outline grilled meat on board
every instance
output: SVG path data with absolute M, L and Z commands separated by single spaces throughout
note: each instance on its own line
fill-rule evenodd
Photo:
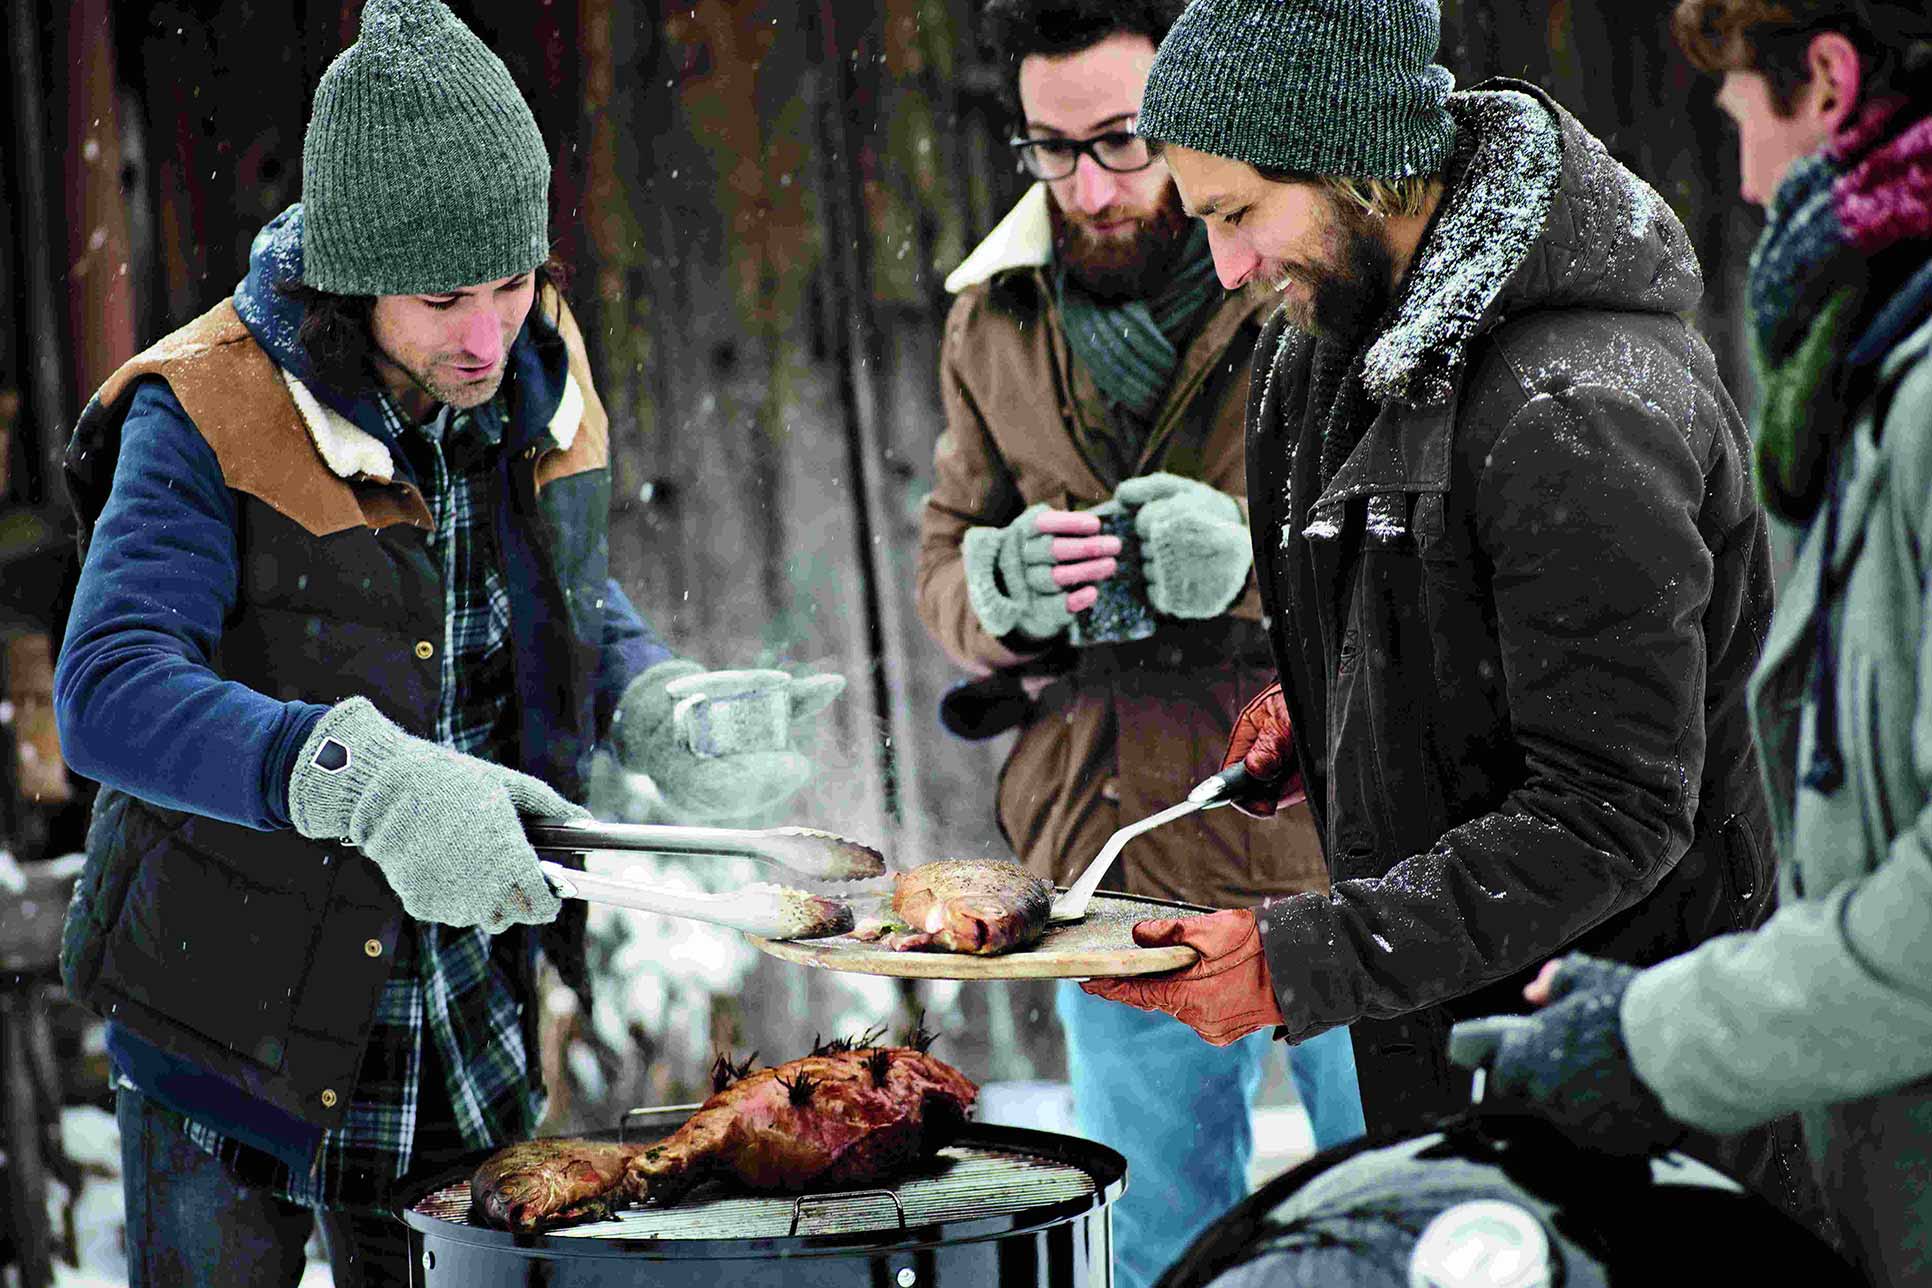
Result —
M 473 1215 L 486 1224 L 526 1232 L 607 1216 L 616 1201 L 672 1203 L 697 1185 L 716 1179 L 756 1191 L 785 1192 L 887 1182 L 949 1143 L 966 1120 L 978 1089 L 957 1070 L 925 1053 L 931 1037 L 917 1034 L 912 1047 L 869 1046 L 876 1033 L 823 1045 L 813 1055 L 752 1073 L 721 1059 L 714 1069 L 715 1092 L 673 1135 L 650 1145 L 610 1145 L 580 1140 L 536 1141 L 510 1147 L 487 1159 L 472 1178 Z
M 1054 890 L 1050 883 L 1007 861 L 955 859 L 932 862 L 896 875 L 892 906 L 896 921 L 867 924 L 852 933 L 855 938 L 877 940 L 892 949 L 902 951 L 940 951 L 987 956 L 1027 947 L 1039 939 L 1047 928 Z

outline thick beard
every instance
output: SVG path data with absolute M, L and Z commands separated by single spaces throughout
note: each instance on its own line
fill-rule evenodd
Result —
M 1298 326 L 1316 336 L 1343 343 L 1364 341 L 1389 309 L 1393 294 L 1393 258 L 1380 221 L 1339 199 L 1331 204 L 1336 217 L 1330 244 L 1331 254 L 1327 263 L 1300 269 L 1308 289 L 1306 302 L 1295 302 L 1291 316 Z
M 1048 205 L 1056 257 L 1072 278 L 1094 296 L 1108 300 L 1149 299 L 1167 284 L 1186 246 L 1191 227 L 1175 185 L 1167 183 L 1155 208 L 1142 218 L 1136 234 L 1124 239 L 1104 239 L 1094 236 L 1080 217 L 1067 214 L 1053 198 Z

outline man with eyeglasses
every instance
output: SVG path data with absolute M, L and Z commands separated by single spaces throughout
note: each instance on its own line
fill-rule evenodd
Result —
M 997 810 L 1003 834 L 1029 869 L 1066 884 L 1117 827 L 1176 803 L 1216 769 L 1242 703 L 1274 679 L 1250 568 L 1242 420 L 1254 349 L 1270 293 L 1222 291 L 1204 234 L 1185 217 L 1170 179 L 1133 130 L 1154 49 L 1185 5 L 1179 0 L 991 0 L 983 19 L 1017 119 L 1016 162 L 1038 182 L 946 283 L 957 296 L 944 339 L 941 376 L 947 419 L 923 516 L 917 604 L 928 629 L 959 663 L 989 677 L 967 688 L 1003 701 L 948 705 L 954 730 L 981 737 L 1018 723 L 1018 739 L 999 779 Z M 1058 997 L 1080 1130 L 1127 1155 L 1135 1183 L 1115 1210 L 1120 1284 L 1150 1283 L 1204 1224 L 1245 1194 L 1253 1145 L 1249 1115 L 1270 1049 L 1267 1035 L 1214 1047 L 1174 1020 L 1105 1004 L 1066 984 Z M 1228 909 L 1327 886 L 1326 868 L 1303 805 L 1263 822 L 1222 810 L 1162 829 L 1131 845 L 1114 871 L 1113 889 Z M 1341 1029 L 1292 1050 L 1291 1071 L 1321 1147 L 1359 1136 L 1362 1122 L 1349 1035 Z

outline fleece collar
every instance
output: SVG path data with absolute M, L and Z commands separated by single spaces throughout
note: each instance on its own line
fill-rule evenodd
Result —
M 282 292 L 283 284 L 301 280 L 303 265 L 303 214 L 299 202 L 281 213 L 258 233 L 251 248 L 249 272 L 234 294 L 235 308 L 250 332 L 280 370 L 313 442 L 329 469 L 339 477 L 393 481 L 398 475 L 398 453 L 372 389 L 348 394 L 317 381 L 297 339 L 303 312 L 298 301 Z M 585 415 L 585 398 L 569 368 L 552 309 L 536 308 L 511 346 L 509 366 L 515 389 L 515 421 L 506 427 L 505 446 L 509 451 L 544 445 L 545 435 L 560 451 L 572 445 Z
M 954 295 L 988 281 L 1001 273 L 1017 269 L 1045 267 L 1051 263 L 1053 250 L 1047 187 L 1042 183 L 1035 183 L 997 226 L 945 280 L 945 289 Z
M 280 371 L 313 442 L 327 467 L 340 478 L 389 482 L 395 479 L 395 464 L 389 445 L 322 402 L 308 385 L 283 367 Z M 562 397 L 546 431 L 559 451 L 569 449 L 582 423 L 585 403 L 574 376 L 566 371 Z

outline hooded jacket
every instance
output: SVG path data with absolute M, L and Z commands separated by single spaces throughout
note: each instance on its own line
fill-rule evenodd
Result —
M 1467 1104 L 1468 1078 L 1446 1066 L 1446 1031 L 1457 1018 L 1521 1009 L 1526 973 L 1568 947 L 1643 964 L 1761 919 L 1771 895 L 1769 825 L 1743 698 L 1773 604 L 1765 521 L 1752 489 L 1746 433 L 1704 343 L 1681 315 L 1702 293 L 1699 269 L 1678 219 L 1568 114 L 1527 85 L 1498 82 L 1449 100 L 1460 134 L 1441 206 L 1379 335 L 1357 352 L 1272 324 L 1250 411 L 1250 491 L 1261 585 L 1305 777 L 1336 884 L 1331 897 L 1299 896 L 1260 911 L 1261 935 L 1290 1038 L 1368 1017 L 1354 1029 L 1365 1110 L 1373 1127 L 1403 1127 Z M 1360 381 L 1365 431 L 1324 487 L 1318 471 L 1338 380 Z
M 296 340 L 301 308 L 278 288 L 301 277 L 300 206 L 264 228 L 235 296 L 128 363 L 84 409 L 66 458 L 86 559 L 56 677 L 56 707 L 70 764 L 103 784 L 65 934 L 62 972 L 73 996 L 113 1019 L 109 1042 L 122 1069 L 162 1102 L 287 1158 L 344 1111 L 404 912 L 372 864 L 345 846 L 302 838 L 287 823 L 291 761 L 328 704 L 361 694 L 410 732 L 433 737 L 445 603 L 439 563 L 425 549 L 432 518 L 370 390 L 338 391 L 315 379 Z M 575 325 L 559 299 L 541 299 L 510 349 L 501 468 L 491 507 L 510 601 L 519 767 L 574 795 L 589 753 L 629 678 L 668 654 L 607 575 L 608 438 Z M 511 952 L 513 974 L 528 994 L 529 954 Z
M 1048 277 L 1052 254 L 1047 188 L 1037 184 L 946 281 L 957 297 L 945 329 L 940 377 L 947 426 L 935 449 L 934 487 L 922 508 L 916 609 L 929 632 L 957 662 L 976 671 L 1057 666 L 1058 676 L 1031 706 L 997 784 L 997 814 L 1003 835 L 1029 870 L 1065 885 L 1077 875 L 1117 827 L 1175 804 L 1201 779 L 1217 771 L 1236 714 L 1272 680 L 1257 596 L 1251 587 L 1219 619 L 1164 623 L 1150 640 L 1026 657 L 984 631 L 969 602 L 960 543 L 971 526 L 1004 526 L 1035 502 L 1076 510 L 1106 501 L 1125 478 L 1161 470 L 1192 478 L 1244 500 L 1243 410 L 1264 301 L 1249 293 L 1230 296 L 1209 312 L 1183 357 L 1137 461 L 1122 461 L 1105 434 L 1111 414 L 1094 381 L 1069 350 Z M 1274 821 L 1256 822 L 1228 809 L 1201 814 L 1146 835 L 1123 853 L 1108 885 L 1134 894 L 1230 908 L 1327 884 L 1306 810 L 1298 806 Z

